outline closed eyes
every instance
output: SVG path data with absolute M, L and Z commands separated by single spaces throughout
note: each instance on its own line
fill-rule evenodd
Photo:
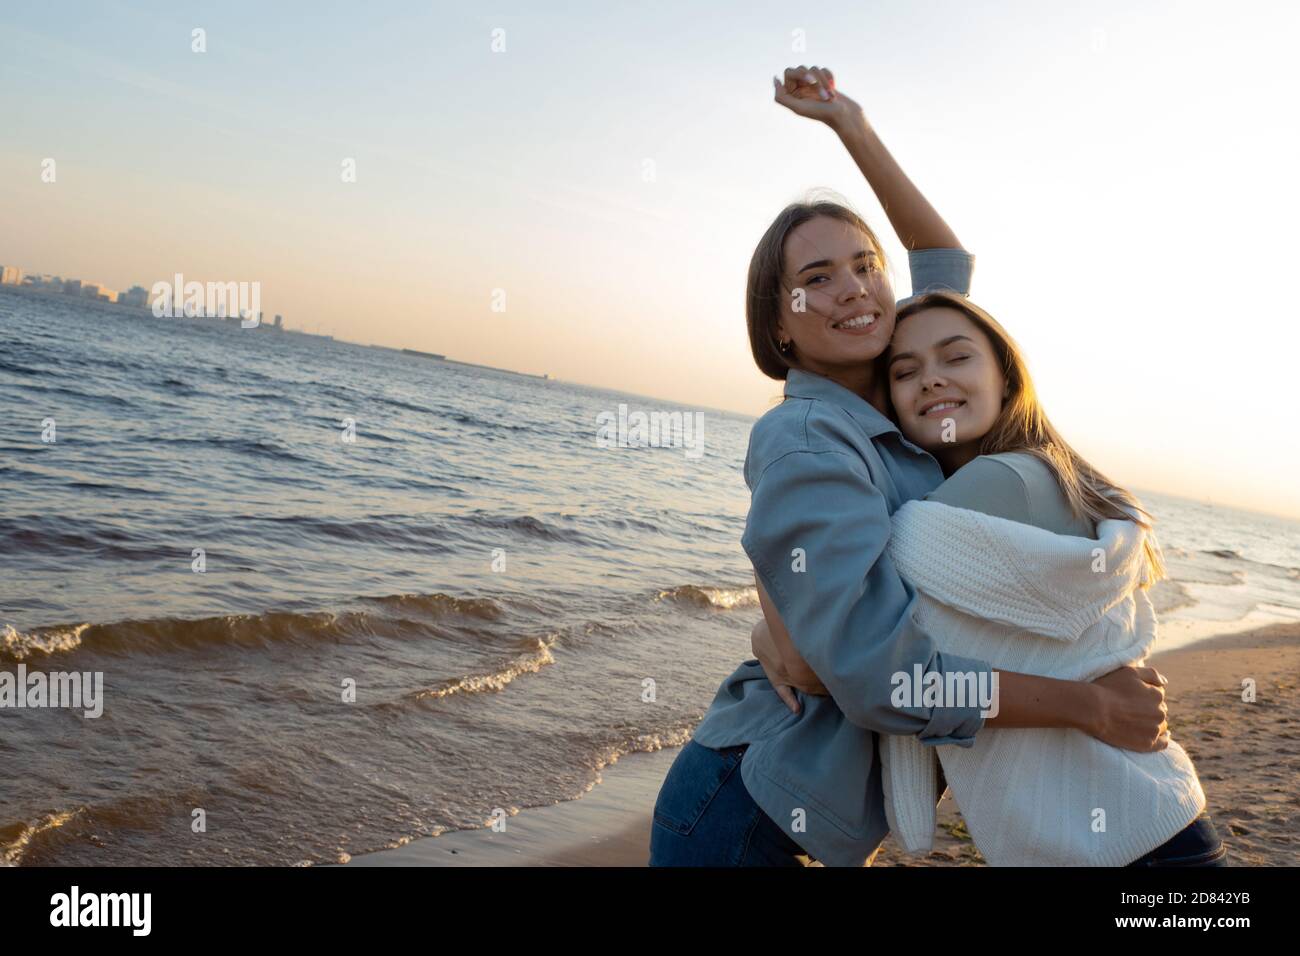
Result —
M 915 374 L 918 369 L 907 369 L 905 370 L 896 372 L 894 376 L 894 381 L 903 381 Z M 972 358 L 969 354 L 962 354 L 953 356 L 948 359 L 948 364 L 956 364 Z

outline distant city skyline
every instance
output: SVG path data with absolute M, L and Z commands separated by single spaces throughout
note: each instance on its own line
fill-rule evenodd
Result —
M 76 283 L 76 294 L 89 298 L 132 306 L 147 306 L 149 301 L 148 290 L 137 285 L 121 292 L 110 289 L 102 284 L 74 277 L 64 277 L 58 273 L 35 272 L 14 266 L 0 264 L 0 285 L 27 286 L 52 291 L 56 285 L 63 291 L 72 294 L 65 286 L 70 283 Z
M 65 277 L 60 273 L 41 273 L 25 271 L 20 267 L 0 265 L 0 286 L 10 286 L 81 298 L 146 310 L 154 306 L 158 297 L 157 289 L 161 285 L 169 285 L 179 278 L 156 280 L 147 287 L 133 285 L 130 289 L 119 292 L 101 284 L 74 277 Z M 241 317 L 247 312 L 232 313 L 225 310 L 197 309 L 192 312 L 184 312 L 182 317 Z M 271 325 L 278 329 L 283 327 L 283 315 L 275 314 Z M 260 324 L 265 313 L 259 308 L 256 312 Z M 200 285 L 212 285 L 198 280 L 193 280 Z

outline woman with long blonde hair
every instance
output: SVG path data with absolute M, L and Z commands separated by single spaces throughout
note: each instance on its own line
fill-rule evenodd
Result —
M 1023 356 L 1013 339 L 990 314 L 955 292 L 935 292 L 916 297 L 899 309 L 894 335 L 877 368 L 889 383 L 888 411 L 908 440 L 933 454 L 949 478 L 923 501 L 908 502 L 893 515 L 889 553 L 900 573 L 919 594 L 913 618 L 932 635 L 941 650 L 983 657 L 995 666 L 1072 679 L 1088 679 L 1121 664 L 1142 664 L 1157 638 L 1154 611 L 1144 591 L 1166 575 L 1150 517 L 1135 498 L 1088 463 L 1058 433 L 1042 408 Z M 887 816 L 899 842 L 914 853 L 929 851 L 940 780 L 950 787 L 977 847 L 996 865 L 1223 865 L 1224 849 L 1205 810 L 1205 797 L 1189 757 L 1175 742 L 1158 752 L 1129 753 L 1068 729 L 987 729 L 967 749 L 943 746 L 928 750 L 899 735 L 880 740 Z M 802 658 L 771 605 L 753 635 L 755 651 L 782 697 L 799 709 L 791 686 L 813 695 L 828 693 Z

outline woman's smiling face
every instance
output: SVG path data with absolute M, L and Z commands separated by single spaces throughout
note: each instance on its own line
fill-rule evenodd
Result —
M 897 325 L 890 348 L 888 377 L 891 397 L 901 430 L 910 441 L 932 453 L 949 472 L 977 456 L 980 440 L 990 431 L 1001 411 L 1007 387 L 998 357 L 987 335 L 967 316 L 956 308 L 941 306 L 918 311 Z
M 795 362 L 804 369 L 838 378 L 837 371 L 853 370 L 859 375 L 887 348 L 894 326 L 895 306 L 892 288 L 879 256 L 870 239 L 850 223 L 828 216 L 817 216 L 791 230 L 784 243 L 784 280 L 787 288 L 804 290 L 804 311 L 795 311 L 796 296 L 783 295 L 777 340 L 793 342 Z

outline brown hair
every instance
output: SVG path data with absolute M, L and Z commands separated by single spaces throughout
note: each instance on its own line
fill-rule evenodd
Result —
M 999 361 L 1009 392 L 995 423 L 980 441 L 979 455 L 1018 451 L 1035 455 L 1047 465 L 1055 477 L 1074 515 L 1097 522 L 1106 519 L 1133 520 L 1148 533 L 1145 546 L 1150 584 L 1167 576 L 1160 548 L 1152 533 L 1154 520 L 1136 498 L 1100 473 L 1067 444 L 1050 422 L 1041 405 L 1021 351 L 1013 339 L 991 315 L 958 293 L 938 290 L 912 298 L 897 310 L 897 323 L 915 313 L 938 306 L 959 310 L 987 336 Z M 889 353 L 881 356 L 879 369 L 884 369 Z M 891 417 L 897 422 L 891 400 L 889 408 Z
M 783 299 L 791 290 L 784 283 L 784 244 L 791 230 L 818 216 L 826 216 L 846 222 L 861 230 L 878 256 L 882 268 L 887 268 L 884 250 L 877 236 L 860 215 L 841 203 L 825 199 L 810 198 L 806 200 L 792 203 L 782 210 L 759 240 L 749 265 L 746 295 L 746 317 L 752 353 L 758 368 L 771 379 L 786 380 L 789 368 L 797 366 L 793 352 L 785 353 L 779 347 L 776 329 L 780 319 Z

